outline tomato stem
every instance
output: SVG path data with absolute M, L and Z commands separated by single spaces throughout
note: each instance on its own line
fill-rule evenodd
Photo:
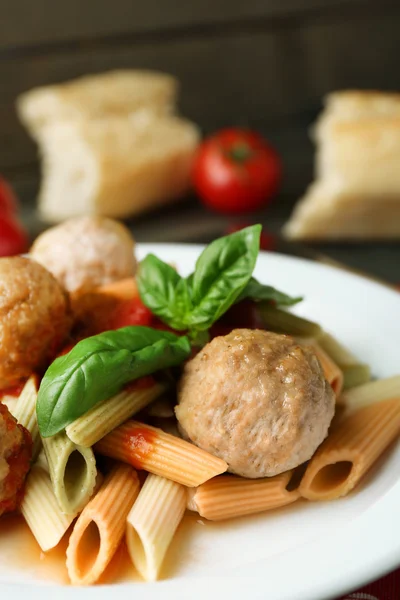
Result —
M 255 154 L 248 144 L 241 142 L 233 145 L 226 153 L 228 157 L 235 162 L 239 163 L 243 163 L 248 160 Z

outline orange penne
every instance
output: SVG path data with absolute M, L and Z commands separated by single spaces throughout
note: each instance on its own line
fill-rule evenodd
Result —
M 294 471 L 289 471 L 270 478 L 252 480 L 230 475 L 216 477 L 201 485 L 194 491 L 190 490 L 188 508 L 198 513 L 204 518 L 215 521 L 266 511 L 292 503 L 300 497 L 298 490 L 288 491 L 287 487 Z
M 226 462 L 185 441 L 154 427 L 130 420 L 107 435 L 95 445 L 95 451 L 105 455 L 130 464 L 136 468 L 148 471 L 189 487 L 194 487 L 227 470 Z
M 299 487 L 301 496 L 310 500 L 330 500 L 346 495 L 352 490 L 385 449 L 396 437 L 400 430 L 400 398 L 380 402 L 363 408 L 338 422 L 328 437 L 319 448 L 309 463 Z
M 135 278 L 131 277 L 125 279 L 110 283 L 102 286 L 96 289 L 96 293 L 108 295 L 112 296 L 121 300 L 127 300 L 136 297 L 138 294 L 137 286 Z
M 344 378 L 343 373 L 339 367 L 319 344 L 314 340 L 307 340 L 305 345 L 311 346 L 320 362 L 326 379 L 331 386 L 337 398 L 339 397 L 343 388 Z
M 137 297 L 138 293 L 135 278 L 129 278 L 120 281 L 114 282 L 85 293 L 71 294 L 71 304 L 75 322 L 80 326 L 81 335 L 92 335 L 107 328 L 108 317 L 122 304 Z
M 113 556 L 125 532 L 127 516 L 139 492 L 140 485 L 135 469 L 126 465 L 119 465 L 113 469 L 105 480 L 99 491 L 87 505 L 77 520 L 71 535 L 67 551 L 67 570 L 72 583 L 79 585 L 89 585 L 94 583 L 98 580 Z

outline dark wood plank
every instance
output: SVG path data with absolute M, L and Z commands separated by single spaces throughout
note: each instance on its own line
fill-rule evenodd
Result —
M 223 24 L 233 21 L 303 14 L 313 10 L 337 8 L 341 9 L 344 5 L 366 3 L 361 0 L 248 0 L 176 0 L 169 1 L 149 0 L 143 2 L 128 0 L 115 0 L 111 3 L 94 0 L 70 0 L 66 2 L 54 2 L 54 0 L 37 0 L 33 9 L 31 0 L 2 0 L 2 13 L 3 17 L 0 21 L 0 48 L 11 46 L 23 46 L 68 41 L 75 39 L 117 35 L 125 32 L 133 33 L 174 28 L 178 27 L 183 28 L 199 24 Z
M 35 86 L 62 81 L 87 73 L 122 67 L 154 68 L 175 74 L 182 83 L 181 112 L 199 123 L 205 132 L 227 125 L 245 125 L 257 128 L 271 136 L 294 125 L 308 127 L 321 105 L 321 96 L 329 90 L 345 87 L 400 89 L 400 76 L 397 63 L 400 52 L 400 5 L 396 4 L 389 9 L 336 18 L 318 17 L 304 23 L 275 29 L 256 28 L 251 31 L 235 32 L 225 31 L 218 35 L 177 36 L 166 41 L 163 37 L 135 44 L 126 42 L 92 47 L 86 44 L 70 53 L 67 49 L 50 54 L 35 54 L 31 57 L 14 55 L 8 60 L 0 61 L 0 79 L 2 83 L 0 98 L 0 171 L 8 171 L 19 165 L 30 164 L 36 160 L 35 149 L 18 123 L 13 107 L 16 96 L 23 91 Z
M 336 89 L 357 88 L 363 89 L 400 90 L 400 70 L 396 67 L 400 51 L 399 20 L 400 12 L 388 13 L 382 10 L 382 14 L 374 19 L 360 18 L 356 22 L 349 20 L 327 22 L 322 19 L 313 21 L 303 26 L 299 33 L 302 39 L 301 45 L 305 60 L 306 70 L 304 74 L 307 78 L 309 94 L 302 106 L 306 107 L 315 103 L 325 94 Z
M 0 63 L 0 80 L 7 83 L 2 90 L 0 108 L 0 171 L 35 160 L 35 153 L 16 117 L 13 106 L 16 96 L 23 91 L 35 86 L 62 81 L 83 74 L 121 67 L 153 68 L 176 74 L 181 82 L 181 104 L 182 113 L 197 122 L 206 131 L 230 124 L 238 124 L 260 127 L 265 123 L 274 125 L 275 118 L 297 113 L 298 96 L 303 97 L 307 93 L 300 75 L 303 69 L 301 53 L 296 43 L 296 32 L 286 30 L 281 32 L 221 36 L 213 38 L 181 39 L 168 43 L 154 43 L 137 46 L 107 47 L 92 52 L 89 48 L 80 54 L 58 54 L 54 56 L 35 56 L 30 59 L 16 58 Z

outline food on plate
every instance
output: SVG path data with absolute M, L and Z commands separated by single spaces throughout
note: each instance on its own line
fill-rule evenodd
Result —
M 111 116 L 126 116 L 139 110 L 150 111 L 161 115 L 173 112 L 176 100 L 178 85 L 177 80 L 170 75 L 154 71 L 138 70 L 117 70 L 104 73 L 84 76 L 64 83 L 36 88 L 22 94 L 17 101 L 17 110 L 21 120 L 35 139 L 41 138 L 42 129 L 55 123 L 68 120 L 79 121 L 104 118 Z
M 321 366 L 314 353 L 307 347 L 302 347 L 290 337 L 259 330 L 234 330 L 228 335 L 215 338 L 185 365 L 180 383 L 176 415 L 181 428 L 189 439 L 198 446 L 222 458 L 227 462 L 229 471 L 248 478 L 272 477 L 296 467 L 308 460 L 326 437 L 334 413 L 335 396 L 331 387 L 326 380 Z
M 136 471 L 127 465 L 120 464 L 112 469 L 95 496 L 85 507 L 78 518 L 70 537 L 66 555 L 66 562 L 68 573 L 73 584 L 84 585 L 95 583 L 99 578 L 113 557 L 115 550 L 121 542 L 125 534 L 127 518 L 133 504 L 138 496 L 140 488 L 139 480 Z M 87 561 L 86 539 L 91 529 L 98 533 L 99 541 L 97 552 L 93 561 Z
M 188 487 L 195 487 L 227 470 L 227 465 L 225 461 L 185 441 L 159 429 L 130 419 L 107 435 L 96 444 L 95 449 L 98 453 L 130 464 L 136 468 L 170 479 Z
M 103 331 L 131 325 L 150 325 L 154 317 L 147 307 L 139 300 L 135 278 L 130 277 L 95 289 L 89 292 L 71 296 L 71 303 L 76 327 L 82 337 L 86 337 L 97 334 Z
M 398 166 L 400 154 L 400 95 L 380 92 L 354 91 L 344 91 L 331 94 L 327 97 L 325 109 L 314 127 L 314 138 L 317 145 L 316 166 L 316 179 L 296 206 L 291 217 L 284 229 L 285 236 L 292 239 L 344 239 L 351 240 L 400 238 L 400 178 Z
M 32 448 L 32 443 L 30 434 L 25 428 L 18 424 L 5 405 L 0 402 L 0 516 L 5 513 L 13 511 L 18 508 L 23 497 L 23 490 L 25 477 L 29 471 Z
M 0 390 L 13 386 L 21 380 L 29 377 L 34 371 L 42 369 L 54 356 L 66 337 L 70 327 L 69 305 L 64 291 L 51 273 L 34 261 L 23 257 L 0 258 Z
M 229 213 L 239 213 L 255 211 L 266 205 L 276 193 L 280 184 L 282 168 L 280 158 L 273 148 L 256 132 L 240 129 L 227 129 L 216 133 L 203 141 L 197 152 L 193 169 L 193 181 L 196 192 L 207 206 L 216 210 Z
M 193 272 L 184 276 L 157 256 L 149 254 L 141 261 L 136 275 L 73 297 L 77 318 L 68 346 L 56 357 L 48 355 L 45 374 L 39 378 L 36 365 L 30 365 L 30 375 L 12 408 L 18 427 L 0 403 L 0 497 L 1 508 L 1 447 L 11 444 L 1 419 L 21 432 L 25 426 L 32 435 L 32 466 L 27 476 L 24 497 L 17 491 L 21 513 L 43 553 L 57 547 L 63 538 L 68 545 L 65 558 L 70 582 L 84 586 L 101 581 L 111 560 L 127 549 L 126 556 L 145 580 L 157 580 L 178 526 L 188 508 L 207 520 L 220 521 L 291 505 L 299 499 L 324 500 L 346 495 L 361 479 L 400 431 L 400 376 L 370 382 L 370 372 L 318 324 L 290 312 L 289 308 L 302 300 L 253 278 L 260 242 L 261 226 L 252 226 L 212 242 L 198 257 Z M 20 266 L 29 264 L 42 271 L 43 267 L 27 259 L 7 259 L 16 266 L 0 297 L 14 294 Z M 186 439 L 179 434 L 173 406 Z M 18 490 L 22 490 L 22 477 L 17 467 Z M 45 272 L 62 295 L 61 288 L 49 273 Z M 0 365 L 3 369 L 7 357 L 0 356 Z M 342 365 L 352 376 L 343 377 Z M 248 322 L 246 326 L 237 324 L 242 318 Z
M 147 113 L 124 118 L 118 116 L 100 120 L 57 123 L 45 129 L 41 137 L 41 151 L 43 158 L 43 176 L 39 197 L 39 211 L 44 221 L 55 222 L 85 214 L 97 214 L 117 218 L 135 215 L 183 196 L 189 189 L 192 160 L 199 138 L 199 130 L 192 122 L 176 117 L 158 117 Z
M 60 509 L 59 504 L 54 492 L 53 485 L 48 472 L 47 460 L 43 452 L 38 460 L 33 465 L 26 480 L 24 497 L 20 507 L 22 515 L 42 551 L 47 552 L 57 546 L 62 539 L 69 528 L 72 522 L 76 518 L 76 514 L 66 514 Z
M 311 500 L 328 500 L 338 498 L 347 494 L 355 487 L 362 477 L 376 461 L 385 449 L 399 435 L 400 407 L 398 393 L 396 398 L 378 402 L 363 407 L 353 414 L 345 415 L 333 430 L 330 436 L 318 449 L 308 465 L 299 487 L 299 491 L 302 497 Z
M 105 285 L 133 276 L 136 269 L 136 261 L 134 255 L 134 240 L 128 229 L 121 223 L 107 218 L 96 216 L 88 216 L 72 219 L 48 230 L 38 236 L 31 249 L 31 257 L 42 265 L 53 274 L 62 286 L 69 292 L 78 293 L 90 291 L 100 286 Z
M 187 498 L 185 487 L 175 482 L 156 475 L 150 474 L 146 479 L 138 497 L 129 514 L 127 519 L 126 540 L 129 553 L 133 564 L 141 576 L 147 581 L 153 581 L 157 579 L 165 556 L 177 528 L 183 517 L 186 508 Z M 158 524 L 154 528 L 154 522 Z
M 39 432 L 36 414 L 36 403 L 39 385 L 39 380 L 38 376 L 34 374 L 27 380 L 20 391 L 16 401 L 12 406 L 10 410 L 18 423 L 30 432 L 32 443 L 32 461 L 36 460 L 41 449 L 42 444 Z
M 194 489 L 189 491 L 189 497 L 188 508 L 208 520 L 217 521 L 258 513 L 288 505 L 299 499 L 300 494 L 298 489 L 287 489 L 293 477 L 293 471 L 287 471 L 276 476 L 258 479 L 247 479 L 235 476 L 217 476 Z

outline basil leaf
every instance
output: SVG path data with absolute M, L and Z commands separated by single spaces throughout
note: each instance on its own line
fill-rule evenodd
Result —
M 197 261 L 195 270 L 189 290 L 193 307 L 190 313 L 188 323 L 191 329 L 200 330 L 208 329 L 236 300 L 249 281 L 255 266 L 259 250 L 261 225 L 255 225 L 218 239 L 211 243 L 202 253 Z
M 152 254 L 150 254 L 140 263 L 137 276 L 137 282 L 139 293 L 144 304 L 156 315 L 165 322 L 172 328 L 178 330 L 183 330 L 187 329 L 185 317 L 189 309 L 189 301 L 188 290 L 186 280 L 179 275 L 176 270 Z
M 276 306 L 291 306 L 303 300 L 303 297 L 292 297 L 274 288 L 274 287 L 262 284 L 252 277 L 236 301 L 237 302 L 249 298 L 255 301 L 273 301 Z
M 98 403 L 113 396 L 128 382 L 152 373 L 160 369 L 178 365 L 190 355 L 191 349 L 188 337 L 178 337 L 172 333 L 139 326 L 130 326 L 118 330 L 105 332 L 82 340 L 66 355 L 58 358 L 52 363 L 46 372 L 40 386 L 37 403 L 37 416 L 40 433 L 44 437 L 55 435 Z

